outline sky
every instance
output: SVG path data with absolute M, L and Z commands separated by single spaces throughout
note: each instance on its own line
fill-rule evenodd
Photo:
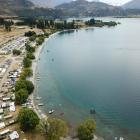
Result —
M 108 3 L 114 5 L 122 5 L 127 2 L 132 0 L 99 0 L 102 2 Z M 88 0 L 91 1 L 93 0 Z

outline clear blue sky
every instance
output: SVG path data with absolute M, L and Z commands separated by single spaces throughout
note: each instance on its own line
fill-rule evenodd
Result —
M 99 0 L 103 2 L 104 2 L 115 5 L 121 5 L 129 1 L 132 1 L 130 0 Z M 93 1 L 91 0 L 90 0 L 88 1 Z

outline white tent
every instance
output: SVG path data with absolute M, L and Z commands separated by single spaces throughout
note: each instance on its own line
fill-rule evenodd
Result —
M 4 128 L 5 127 L 5 123 L 3 122 L 1 122 L 0 125 L 0 129 Z
M 12 132 L 9 136 L 10 138 L 10 140 L 14 140 L 19 139 L 19 133 L 18 135 L 17 131 Z

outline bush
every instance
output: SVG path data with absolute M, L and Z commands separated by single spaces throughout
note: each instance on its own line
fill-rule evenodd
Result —
M 79 140 L 92 140 L 94 138 L 94 134 L 96 129 L 96 124 L 94 120 L 90 119 L 91 120 L 88 120 L 81 124 L 78 128 L 78 133 L 77 131 L 78 135 Z
M 28 94 L 31 94 L 33 92 L 34 88 L 34 86 L 32 82 L 27 80 L 20 80 L 16 82 L 15 89 L 16 92 L 20 90 L 20 89 L 24 89 L 27 90 Z
M 30 46 L 27 42 L 25 45 L 26 47 L 26 51 L 31 53 L 35 52 L 35 48 Z
M 47 123 L 46 124 L 45 130 L 46 128 L 45 132 L 47 132 L 46 136 L 48 140 L 60 140 L 60 137 L 65 137 L 66 136 L 68 132 L 68 128 L 65 122 L 61 120 L 57 119 L 49 119 Z
M 31 94 L 33 92 L 34 88 L 34 86 L 32 82 L 27 80 L 25 81 L 26 85 L 27 88 L 26 88 L 28 92 L 28 94 Z
M 32 76 L 33 74 L 33 73 L 32 69 L 28 68 L 24 68 L 23 71 L 20 76 L 20 80 L 26 80 L 26 78 Z
M 39 36 L 36 42 L 37 42 L 37 45 L 41 45 L 44 41 L 44 37 L 40 36 L 40 38 Z
M 24 68 L 23 72 L 25 76 L 25 77 L 29 77 L 33 75 L 33 73 L 32 69 L 28 68 Z
M 28 97 L 28 93 L 26 89 L 21 89 L 17 91 L 15 95 L 15 98 L 16 104 L 20 105 L 26 102 L 26 101 Z
M 16 49 L 13 50 L 13 55 L 20 55 L 21 53 L 21 51 Z
M 29 32 L 25 32 L 25 36 L 28 37 L 30 37 L 37 34 L 33 31 L 27 31 Z
M 28 68 L 31 67 L 32 63 L 32 62 L 29 58 L 25 57 L 23 61 L 24 68 Z
M 34 35 L 30 37 L 29 40 L 31 41 L 35 41 L 36 40 L 36 36 Z
M 19 91 L 21 89 L 27 89 L 27 86 L 25 80 L 20 80 L 16 82 L 15 87 L 15 91 Z
M 32 60 L 36 58 L 35 57 L 33 53 L 27 53 L 27 58 L 32 59 Z
M 18 121 L 20 125 L 20 127 L 23 131 L 27 131 L 34 130 L 39 123 L 39 118 L 36 113 L 32 110 L 27 108 L 23 108 L 25 109 L 21 109 L 21 111 L 19 113 L 18 117 Z

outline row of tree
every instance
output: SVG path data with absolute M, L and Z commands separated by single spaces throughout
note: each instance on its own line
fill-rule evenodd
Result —
M 61 137 L 65 137 L 68 136 L 69 129 L 66 123 L 67 122 L 61 121 L 63 120 L 53 118 L 46 120 L 42 121 L 44 122 L 39 124 L 39 119 L 37 115 L 34 111 L 30 109 L 24 108 L 19 112 L 18 119 L 20 126 L 21 129 L 26 132 L 29 131 L 33 131 L 37 126 L 40 126 L 41 129 L 40 129 L 44 134 L 47 140 L 60 140 Z M 94 136 L 96 129 L 96 124 L 94 120 L 92 119 L 88 119 L 79 125 L 77 129 L 77 138 L 79 138 L 79 140 L 91 140 L 95 137 Z
M 0 26 L 4 26 L 5 30 L 8 32 L 12 31 L 11 30 L 11 26 L 15 23 L 11 20 L 5 20 L 2 18 L 0 18 Z

